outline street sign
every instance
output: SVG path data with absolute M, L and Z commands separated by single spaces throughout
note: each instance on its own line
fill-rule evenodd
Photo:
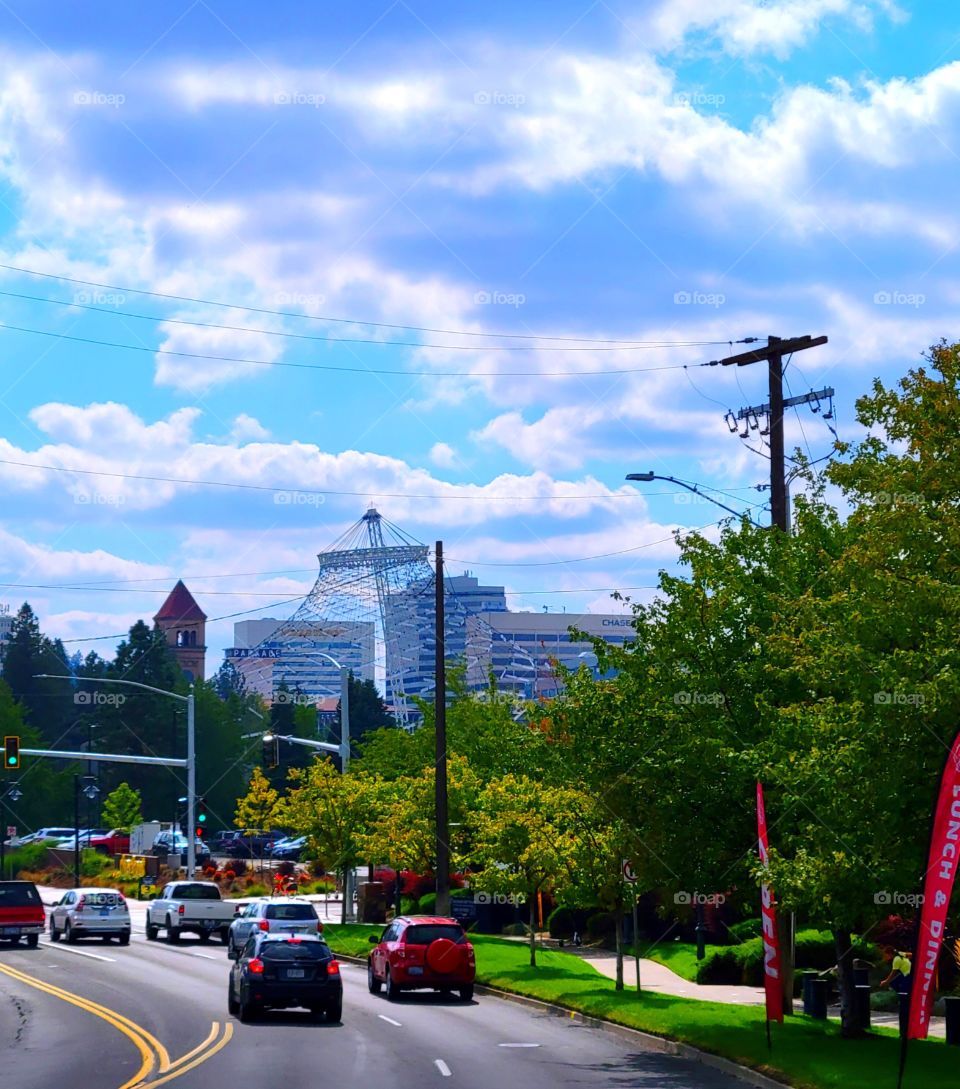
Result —
M 632 884 L 638 880 L 637 876 L 633 869 L 632 864 L 629 860 L 625 859 L 622 862 L 622 875 L 625 881 Z

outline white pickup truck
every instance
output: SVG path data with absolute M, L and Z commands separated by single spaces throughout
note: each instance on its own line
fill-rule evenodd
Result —
M 237 905 L 222 900 L 218 886 L 212 882 L 183 880 L 168 883 L 163 889 L 159 897 L 148 905 L 146 920 L 146 936 L 149 941 L 157 940 L 160 929 L 166 930 L 166 940 L 170 943 L 178 942 L 182 933 L 193 933 L 199 935 L 201 941 L 208 941 L 213 933 L 218 933 L 222 944 L 226 944 L 229 937 L 229 927 L 234 918 Z

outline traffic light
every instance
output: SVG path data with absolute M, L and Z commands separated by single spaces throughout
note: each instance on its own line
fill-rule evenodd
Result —
M 277 767 L 279 760 L 278 751 L 279 745 L 278 738 L 271 734 L 265 734 L 262 739 L 262 762 L 265 768 L 271 769 Z
M 199 797 L 196 802 L 196 818 L 197 826 L 195 831 L 197 838 L 202 838 L 208 818 L 208 814 L 206 805 L 205 798 Z
M 8 735 L 4 737 L 4 767 L 9 770 L 20 769 L 20 737 L 17 735 Z

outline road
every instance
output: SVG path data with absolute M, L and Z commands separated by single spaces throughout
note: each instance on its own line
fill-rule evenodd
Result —
M 146 942 L 136 911 L 133 938 L 128 948 L 96 941 L 53 945 L 43 938 L 38 949 L 0 949 L 0 1069 L 10 1089 L 51 1089 L 68 1083 L 110 1089 L 169 1084 L 181 1089 L 232 1089 L 334 1085 L 382 1089 L 456 1089 L 586 1089 L 604 1087 L 662 1089 L 743 1089 L 744 1082 L 693 1062 L 656 1053 L 609 1033 L 484 995 L 469 1005 L 431 993 L 405 995 L 399 1003 L 368 994 L 363 967 L 344 963 L 344 1011 L 342 1024 L 315 1023 L 304 1010 L 269 1013 L 261 1021 L 242 1025 L 225 1008 L 229 960 L 221 946 L 185 936 L 178 947 Z

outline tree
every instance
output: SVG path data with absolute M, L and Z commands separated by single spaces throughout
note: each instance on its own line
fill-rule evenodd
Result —
M 368 679 L 361 681 L 357 680 L 351 670 L 348 681 L 349 712 L 351 743 L 351 751 L 355 744 L 362 742 L 368 735 L 380 729 L 395 728 L 395 720 L 388 710 L 373 680 Z M 338 715 L 342 712 L 338 702 Z
M 479 870 L 471 880 L 478 888 L 510 895 L 526 901 L 529 907 L 530 947 L 530 966 L 536 967 L 536 895 L 546 888 L 561 888 L 569 879 L 576 848 L 576 840 L 570 817 L 576 792 L 562 788 L 546 786 L 525 776 L 511 775 L 489 782 L 477 799 L 477 835 L 473 856 Z
M 123 782 L 104 799 L 101 812 L 104 825 L 109 828 L 115 828 L 126 833 L 130 832 L 131 828 L 142 820 L 142 804 L 139 792 L 131 788 L 126 782 Z
M 269 830 L 276 822 L 280 808 L 278 791 L 272 787 L 260 768 L 256 766 L 252 774 L 246 795 L 238 800 L 234 822 L 235 826 L 240 830 L 259 833 Z

